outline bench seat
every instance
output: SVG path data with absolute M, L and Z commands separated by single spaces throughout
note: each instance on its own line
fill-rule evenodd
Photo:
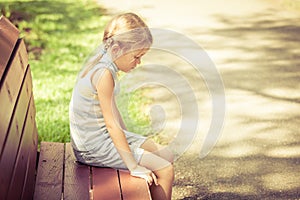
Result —
M 127 170 L 118 170 L 110 168 L 100 168 L 87 166 L 76 162 L 70 143 L 63 144 L 65 143 L 42 142 L 41 144 L 36 183 L 34 199 L 68 199 L 72 200 L 77 199 L 83 199 L 106 200 L 123 199 L 140 200 L 149 199 L 150 195 L 147 184 L 143 179 L 132 177 Z

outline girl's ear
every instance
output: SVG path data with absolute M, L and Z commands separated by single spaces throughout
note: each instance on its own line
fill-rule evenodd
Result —
M 121 56 L 122 56 L 122 51 L 119 45 L 117 44 L 113 44 L 111 48 L 111 53 L 114 59 L 116 59 Z

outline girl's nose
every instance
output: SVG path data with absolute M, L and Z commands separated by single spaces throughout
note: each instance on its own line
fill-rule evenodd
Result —
M 140 64 L 141 63 L 141 59 L 139 57 L 136 61 L 137 64 Z

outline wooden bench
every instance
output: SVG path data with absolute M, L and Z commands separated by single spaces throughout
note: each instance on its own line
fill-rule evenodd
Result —
M 3 16 L 0 19 L 0 199 L 14 199 L 41 199 L 54 200 L 64 199 L 77 200 L 102 199 L 106 200 L 123 199 L 134 199 L 138 200 L 151 199 L 149 189 L 147 184 L 143 179 L 132 177 L 127 171 L 117 170 L 109 168 L 97 168 L 79 164 L 75 160 L 70 143 L 41 142 L 40 147 L 40 152 L 38 152 L 38 135 L 35 118 L 35 111 L 34 100 L 32 90 L 32 78 L 25 45 L 23 39 L 19 39 L 19 30 Z

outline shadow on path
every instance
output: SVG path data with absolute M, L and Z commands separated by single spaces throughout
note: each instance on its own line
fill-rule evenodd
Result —
M 299 113 L 300 107 L 300 32 L 299 17 L 292 17 L 278 14 L 276 10 L 271 10 L 261 13 L 255 13 L 248 16 L 233 17 L 221 14 L 213 16 L 224 26 L 210 29 L 206 31 L 189 30 L 193 35 L 198 36 L 200 44 L 204 44 L 205 48 L 216 58 L 216 63 L 223 78 L 226 90 L 227 106 L 227 117 L 222 136 L 214 150 L 205 158 L 201 160 L 193 153 L 188 153 L 177 161 L 176 165 L 177 171 L 175 186 L 176 199 L 300 199 L 300 142 L 299 131 L 300 117 Z M 214 37 L 209 41 L 205 41 L 206 36 Z

